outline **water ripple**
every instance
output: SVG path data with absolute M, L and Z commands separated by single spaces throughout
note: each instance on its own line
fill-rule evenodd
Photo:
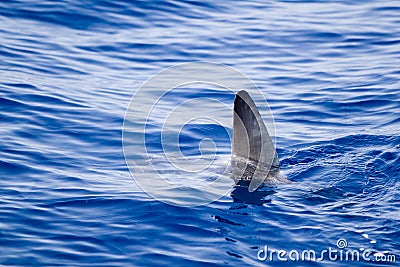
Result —
M 335 246 L 338 238 L 346 238 L 350 248 L 371 248 L 377 251 L 387 251 L 399 257 L 400 144 L 399 129 L 400 118 L 399 63 L 400 58 L 399 5 L 396 1 L 366 1 L 362 2 L 306 0 L 228 2 L 224 1 L 127 1 L 111 0 L 70 1 L 33 1 L 3 0 L 0 4 L 0 131 L 2 138 L 0 145 L 0 265 L 19 266 L 37 265 L 44 266 L 157 266 L 162 265 L 185 266 L 264 266 L 270 263 L 257 260 L 257 251 L 266 245 L 274 249 L 313 249 L 317 251 Z M 121 143 L 123 117 L 130 98 L 143 81 L 163 68 L 179 63 L 198 60 L 224 63 L 236 68 L 254 80 L 266 96 L 276 122 L 277 147 L 282 163 L 282 172 L 293 182 L 258 191 L 250 197 L 241 189 L 206 206 L 195 208 L 174 207 L 155 201 L 141 191 L 131 178 L 125 164 Z M 183 130 L 182 141 L 187 155 L 199 154 L 197 143 L 206 135 L 214 135 L 223 149 L 220 156 L 228 156 L 229 150 L 225 129 L 211 124 L 203 132 L 192 123 Z M 175 94 L 172 105 L 197 96 L 209 97 L 215 91 L 197 88 Z M 150 122 L 149 149 L 161 150 L 155 126 L 161 122 Z M 219 98 L 230 103 L 234 95 L 218 94 Z M 194 178 L 210 180 L 212 174 L 206 172 Z M 262 103 L 258 103 L 262 112 L 267 108 Z M 328 262 L 334 267 L 341 262 Z M 352 264 L 363 266 L 362 262 Z

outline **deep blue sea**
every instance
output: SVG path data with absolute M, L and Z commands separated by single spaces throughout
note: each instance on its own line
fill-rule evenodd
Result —
M 399 266 L 400 256 L 400 1 L 379 1 L 312 0 L 248 1 L 127 1 L 109 0 L 35 1 L 1 0 L 0 8 L 0 266 L 338 266 L 375 266 L 380 264 Z M 275 121 L 276 146 L 281 162 L 281 172 L 292 182 L 272 185 L 249 196 L 244 191 L 226 195 L 211 203 L 196 207 L 173 206 L 155 199 L 137 185 L 125 162 L 122 135 L 125 112 L 134 94 L 148 78 L 164 69 L 182 63 L 199 61 L 215 62 L 235 68 L 257 84 L 267 100 Z M 209 123 L 206 132 L 193 122 L 183 130 L 182 144 L 188 156 L 200 154 L 198 142 L 204 135 L 218 137 L 217 144 L 223 148 L 218 156 L 229 159 L 230 143 L 222 128 Z M 331 249 L 344 252 L 351 249 L 368 255 L 367 259 L 348 261 L 325 257 L 323 261 L 294 261 L 287 257 L 290 251 L 312 250 L 318 252 Z M 165 105 L 173 106 L 196 97 L 209 96 L 210 89 L 198 87 L 181 92 Z M 261 259 L 270 250 L 286 250 L 286 263 L 276 257 Z M 147 141 L 154 158 L 160 152 L 157 140 L 150 135 Z M 234 93 L 218 93 L 219 101 L 232 104 Z M 201 183 L 211 173 L 197 172 L 189 176 Z M 396 262 L 376 262 L 381 255 L 395 257 Z M 262 113 L 263 102 L 256 101 Z M 217 113 L 210 104 L 209 112 Z M 153 100 L 149 90 L 148 101 Z

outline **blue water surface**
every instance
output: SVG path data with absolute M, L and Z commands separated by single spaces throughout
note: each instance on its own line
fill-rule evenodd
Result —
M 318 1 L 127 1 L 107 0 L 37 1 L 1 0 L 0 8 L 0 266 L 269 266 L 290 265 L 277 259 L 262 261 L 256 257 L 260 249 L 309 250 L 337 249 L 337 239 L 346 239 L 348 249 L 358 249 L 395 255 L 398 265 L 400 257 L 400 1 Z M 133 94 L 146 79 L 166 67 L 189 61 L 212 61 L 232 66 L 245 74 L 259 86 L 267 98 L 276 122 L 277 149 L 284 173 L 292 183 L 281 184 L 250 197 L 238 191 L 208 205 L 190 208 L 169 205 L 151 198 L 136 185 L 126 166 L 121 142 L 124 113 Z M 224 128 L 211 126 L 208 132 L 197 131 L 195 125 L 189 123 L 182 138 L 186 155 L 196 154 L 202 134 L 214 131 L 225 141 Z M 320 262 L 288 262 L 295 266 L 376 266 L 378 262 L 327 260 Z M 175 101 L 193 97 L 189 92 Z M 223 97 L 228 102 L 234 98 L 231 93 Z M 229 149 L 229 143 L 217 143 Z

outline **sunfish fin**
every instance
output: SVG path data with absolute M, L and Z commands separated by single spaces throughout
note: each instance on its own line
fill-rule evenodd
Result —
M 236 94 L 234 102 L 233 138 L 232 145 L 232 155 L 235 157 L 239 157 L 253 162 L 258 166 L 269 171 L 264 175 L 267 176 L 270 171 L 279 169 L 279 159 L 271 138 L 259 112 L 254 102 L 246 91 L 242 90 Z M 262 183 L 264 179 L 254 177 L 254 181 L 252 181 L 253 187 L 257 187 Z

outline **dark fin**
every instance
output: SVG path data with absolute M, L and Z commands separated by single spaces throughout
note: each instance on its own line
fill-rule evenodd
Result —
M 258 110 L 254 102 L 246 91 L 242 90 L 236 94 L 234 102 L 234 114 L 233 131 L 232 152 L 233 156 L 240 157 L 253 162 L 264 169 L 273 170 L 277 170 L 279 167 L 279 160 L 270 136 Z M 268 172 L 264 175 L 267 176 Z

